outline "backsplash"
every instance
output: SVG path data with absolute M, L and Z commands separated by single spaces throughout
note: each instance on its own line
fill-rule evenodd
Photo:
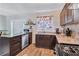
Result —
M 41 16 L 39 17 L 38 17 L 36 21 L 37 31 L 40 32 L 50 32 L 54 31 L 54 24 L 52 18 L 51 20 L 51 16 Z
M 74 24 L 66 26 L 63 28 L 70 28 L 71 29 L 73 33 L 79 33 L 79 24 Z

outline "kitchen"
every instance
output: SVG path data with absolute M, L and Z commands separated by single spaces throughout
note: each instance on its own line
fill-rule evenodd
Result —
M 3 56 L 79 56 L 79 22 L 78 17 L 79 19 L 78 12 L 79 14 L 78 8 L 79 10 L 79 4 L 77 3 L 51 3 L 43 4 L 45 3 L 38 4 L 40 3 L 34 4 L 28 3 L 30 4 L 24 3 L 8 3 L 10 4 L 6 3 L 2 4 L 0 2 L 0 13 L 1 11 L 0 16 L 0 48 L 3 48 L 1 49 L 0 50 L 0 55 Z M 49 52 L 46 52 L 47 51 Z

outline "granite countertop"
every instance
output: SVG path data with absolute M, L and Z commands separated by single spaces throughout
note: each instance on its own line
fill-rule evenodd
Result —
M 0 37 L 5 37 L 9 38 L 18 36 L 23 35 L 27 35 L 25 34 L 19 34 L 17 35 L 1 35 Z
M 56 35 L 58 43 L 62 43 L 71 44 L 78 44 L 79 46 L 79 39 L 73 38 L 74 37 L 69 37 L 64 35 L 58 34 L 60 35 Z
M 73 36 L 69 37 L 63 34 L 58 34 L 54 33 L 50 32 L 52 33 L 37 33 L 35 34 L 46 35 L 56 35 L 56 36 L 58 43 L 62 43 L 71 44 L 78 44 L 79 46 L 79 39 L 77 39 L 74 37 L 75 38 L 71 37 Z

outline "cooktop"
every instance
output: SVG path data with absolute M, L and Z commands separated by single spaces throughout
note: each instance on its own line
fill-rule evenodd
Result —
M 60 44 L 58 47 L 59 50 L 55 51 L 58 52 L 59 55 L 62 56 L 79 56 L 79 45 L 66 44 Z

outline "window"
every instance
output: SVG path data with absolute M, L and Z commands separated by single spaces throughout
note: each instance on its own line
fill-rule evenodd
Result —
M 38 17 L 37 18 L 37 23 L 36 21 L 37 25 L 36 23 L 37 29 L 37 31 L 46 32 L 51 32 L 51 30 L 54 31 L 52 29 L 54 28 L 53 24 L 54 26 L 53 21 L 51 17 L 52 16 L 40 16 Z

